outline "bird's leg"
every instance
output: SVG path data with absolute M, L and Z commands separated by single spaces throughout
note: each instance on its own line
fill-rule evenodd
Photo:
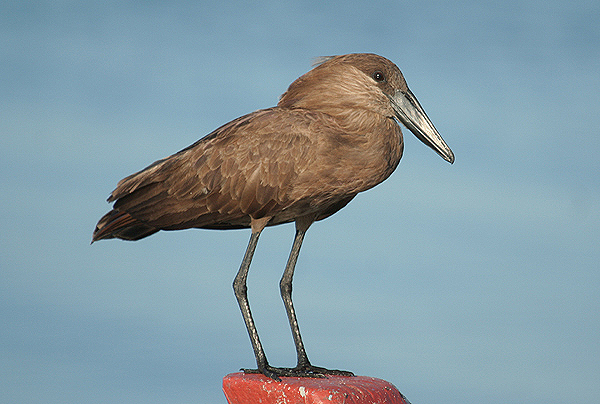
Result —
M 285 307 L 297 353 L 297 364 L 296 368 L 302 368 L 310 365 L 301 336 L 292 300 L 292 284 L 294 272 L 301 245 L 306 231 L 297 229 L 290 255 L 280 282 L 280 292 Z
M 246 282 L 249 268 L 262 228 L 252 233 L 243 261 L 233 283 L 234 291 L 251 340 L 257 363 L 257 369 L 242 369 L 247 373 L 260 373 L 277 381 L 281 381 L 280 377 L 323 377 L 327 375 L 333 375 L 354 376 L 351 372 L 327 369 L 311 365 L 306 354 L 301 337 L 291 297 L 293 275 L 300 249 L 306 231 L 312 220 L 304 225 L 297 223 L 296 235 L 285 270 L 280 282 L 280 291 L 287 313 L 297 353 L 298 362 L 296 368 L 277 368 L 269 365 L 257 332 L 248 302 Z
M 321 377 L 325 375 L 334 375 L 353 376 L 352 372 L 328 369 L 311 365 L 307 356 L 301 336 L 291 296 L 292 294 L 292 284 L 295 267 L 306 230 L 312 221 L 304 224 L 297 222 L 295 238 L 293 244 L 287 264 L 280 282 L 280 290 L 282 299 L 284 303 L 297 353 L 297 366 L 292 369 L 281 369 L 280 376 Z
M 244 369 L 244 371 L 251 372 L 258 372 L 263 374 L 276 380 L 280 380 L 276 374 L 269 370 L 269 365 L 257 332 L 253 318 L 251 313 L 247 296 L 247 288 L 246 284 L 248 272 L 253 255 L 256 248 L 261 231 L 262 229 L 257 231 L 253 231 L 245 254 L 239 270 L 234 280 L 233 285 L 234 292 L 237 300 L 252 344 L 258 367 L 257 371 L 248 370 Z

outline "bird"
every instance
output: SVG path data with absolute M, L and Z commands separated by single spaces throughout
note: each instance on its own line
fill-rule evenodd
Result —
M 330 375 L 353 376 L 352 372 L 315 366 L 309 361 L 301 336 L 292 299 L 292 283 L 295 267 L 306 232 L 313 223 L 329 217 L 347 205 L 356 195 L 381 183 L 395 171 L 403 154 L 404 144 L 400 123 L 449 163 L 454 163 L 454 154 L 443 139 L 408 86 L 399 68 L 387 58 L 371 53 L 354 53 L 318 58 L 312 69 L 291 83 L 274 107 L 258 110 L 226 123 L 183 150 L 157 161 L 120 181 L 107 200 L 114 203 L 111 210 L 100 219 L 93 232 L 92 243 L 104 239 L 140 240 L 157 232 L 192 228 L 225 230 L 250 228 L 251 235 L 239 269 L 233 281 L 233 288 L 254 351 L 257 369 L 242 369 L 249 373 L 259 373 L 278 381 L 283 377 L 326 377 Z M 296 367 L 274 367 L 268 362 L 250 310 L 246 283 L 250 265 L 261 233 L 266 227 L 295 222 L 295 234 L 290 254 L 279 285 L 297 354 Z

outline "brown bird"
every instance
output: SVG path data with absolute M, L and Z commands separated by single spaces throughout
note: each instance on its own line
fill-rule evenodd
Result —
M 221 229 L 251 228 L 251 237 L 233 286 L 253 347 L 258 369 L 254 370 L 276 380 L 283 376 L 318 377 L 328 374 L 349 375 L 353 373 L 312 366 L 309 361 L 302 341 L 291 297 L 294 269 L 305 233 L 312 223 L 332 215 L 349 203 L 358 193 L 370 189 L 385 180 L 397 168 L 403 152 L 403 138 L 397 119 L 422 141 L 448 162 L 453 163 L 454 156 L 408 87 L 399 68 L 386 58 L 373 54 L 350 54 L 320 59 L 316 67 L 293 82 L 275 107 L 256 111 L 227 123 L 190 146 L 120 181 L 107 201 L 114 202 L 113 209 L 101 218 L 93 232 L 93 241 L 112 238 L 138 240 L 161 230 L 177 230 L 190 228 Z M 296 227 L 295 240 L 280 283 L 280 291 L 288 317 L 297 353 L 297 366 L 293 368 L 277 368 L 268 364 L 249 307 L 246 283 L 249 268 L 260 234 L 265 227 L 293 221 Z

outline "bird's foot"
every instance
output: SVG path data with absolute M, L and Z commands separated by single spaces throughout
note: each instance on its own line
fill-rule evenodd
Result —
M 329 375 L 342 376 L 354 376 L 353 372 L 333 369 L 328 369 L 321 367 L 314 366 L 310 364 L 302 364 L 304 365 L 299 365 L 293 368 L 279 368 L 268 365 L 259 369 L 242 369 L 245 373 L 262 374 L 276 381 L 281 381 L 281 377 L 300 377 L 323 378 Z
M 320 375 L 316 377 L 321 377 L 329 375 L 340 376 L 346 376 L 351 377 L 355 376 L 353 372 L 341 370 L 333 369 L 329 369 L 321 367 L 314 366 L 310 364 L 306 365 L 298 366 L 292 369 L 300 373 L 305 373 L 308 377 L 312 377 L 309 375 Z

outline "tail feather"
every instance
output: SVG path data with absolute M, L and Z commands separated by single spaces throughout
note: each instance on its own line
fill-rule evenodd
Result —
M 155 233 L 160 230 L 141 222 L 125 212 L 121 212 L 117 210 L 113 209 L 102 217 L 97 224 L 93 233 L 92 243 L 96 241 L 104 239 L 119 238 L 125 240 L 129 240 L 133 241 L 141 239 Z

